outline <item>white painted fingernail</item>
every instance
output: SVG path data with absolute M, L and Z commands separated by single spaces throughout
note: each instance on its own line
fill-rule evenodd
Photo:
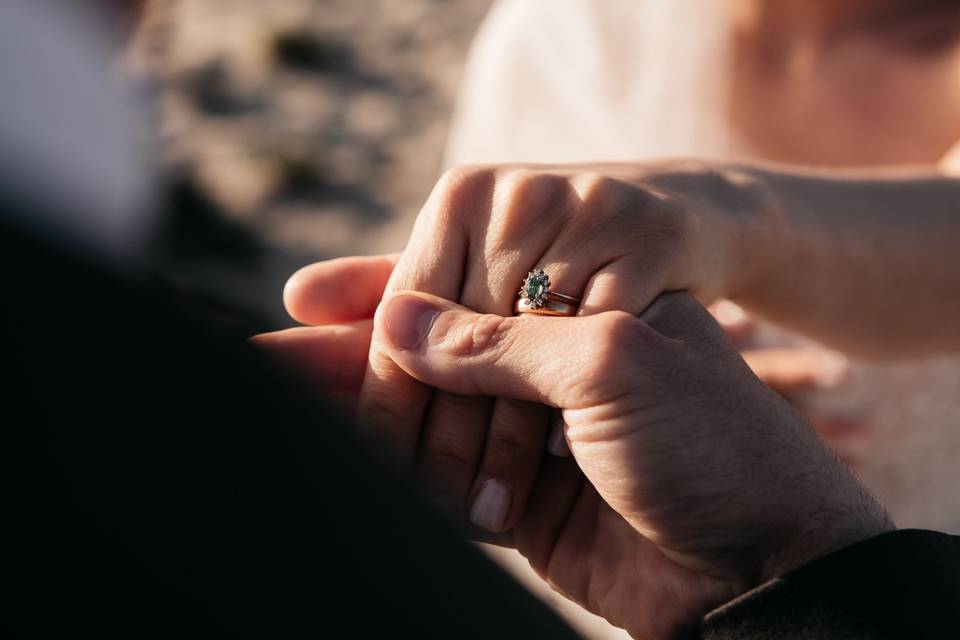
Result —
M 557 457 L 565 457 L 569 455 L 570 451 L 565 438 L 564 431 L 564 423 L 562 417 L 558 416 L 554 422 L 547 440 L 547 450 L 553 455 Z
M 843 355 L 832 352 L 824 352 L 820 354 L 820 365 L 815 374 L 816 382 L 822 387 L 827 388 L 837 386 L 844 378 L 847 373 L 849 364 L 847 359 Z
M 497 532 L 501 531 L 508 514 L 512 499 L 512 493 L 509 487 L 503 481 L 492 479 L 484 482 L 472 505 L 469 516 L 472 523 L 477 526 L 492 532 Z

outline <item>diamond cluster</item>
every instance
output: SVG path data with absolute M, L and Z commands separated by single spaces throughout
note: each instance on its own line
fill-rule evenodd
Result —
M 519 293 L 525 303 L 534 308 L 540 308 L 547 304 L 547 297 L 550 291 L 550 280 L 548 275 L 541 269 L 535 269 L 527 274 Z

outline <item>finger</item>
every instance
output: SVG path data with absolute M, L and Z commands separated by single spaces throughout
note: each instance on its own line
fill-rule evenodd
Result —
M 645 212 L 664 208 L 658 196 L 624 181 L 604 176 L 595 177 L 586 174 L 575 181 L 584 210 L 561 235 L 542 259 L 542 267 L 551 277 L 552 291 L 582 297 L 578 315 L 587 316 L 617 309 L 635 315 L 641 313 L 653 299 L 668 287 L 667 275 L 673 262 L 676 230 L 652 224 L 635 226 L 644 230 L 640 237 L 626 233 L 609 233 L 627 210 L 641 217 Z M 606 239 L 597 251 L 598 238 Z M 643 251 L 636 251 L 637 246 L 643 247 Z
M 471 496 L 469 516 L 471 524 L 489 531 L 499 532 L 511 529 L 522 514 L 535 479 L 542 455 L 550 413 L 550 409 L 540 404 L 499 397 L 494 405 L 479 471 L 476 476 Z
M 359 392 L 366 367 L 372 329 L 372 319 L 353 323 L 312 327 L 302 327 L 254 336 L 250 340 L 255 346 L 305 375 L 310 383 L 320 390 L 331 393 L 355 394 Z
M 609 228 L 620 229 L 625 211 L 640 219 L 638 224 L 631 225 L 623 232 L 606 235 L 609 245 L 604 253 L 604 260 L 593 265 L 588 278 L 582 281 L 580 315 L 590 315 L 612 310 L 621 310 L 636 315 L 643 311 L 657 295 L 672 287 L 667 276 L 674 271 L 678 253 L 678 238 L 683 232 L 674 224 L 686 219 L 681 216 L 663 217 L 662 213 L 667 206 L 659 195 L 648 190 L 638 188 L 629 182 L 605 176 L 593 179 L 584 178 L 580 188 L 585 208 L 590 212 L 571 233 L 574 242 L 590 242 L 592 247 L 597 237 Z M 663 218 L 644 221 L 642 217 L 656 214 Z
M 597 282 L 605 279 L 600 273 L 611 272 L 611 266 L 623 263 L 626 256 L 633 256 L 636 239 L 628 237 L 624 233 L 611 232 L 625 211 L 643 207 L 647 194 L 622 181 L 606 177 L 586 175 L 575 178 L 574 183 L 581 210 L 558 235 L 538 264 L 550 277 L 552 291 L 582 299 L 578 315 L 590 315 L 616 309 L 637 313 L 643 308 L 634 309 L 633 299 L 645 297 L 644 290 L 657 288 L 656 269 L 632 270 L 611 295 L 606 295 L 610 287 L 598 287 Z M 629 289 L 629 295 L 624 295 L 623 289 Z
M 503 316 L 510 315 L 523 277 L 534 267 L 538 258 L 556 238 L 577 201 L 576 194 L 565 177 L 522 169 L 505 171 L 498 179 L 493 201 L 493 211 L 483 233 L 474 235 L 460 303 L 471 309 Z M 545 436 L 548 426 L 549 410 L 539 404 L 500 397 L 491 401 L 486 413 L 490 418 L 481 460 L 469 493 L 469 519 L 472 524 L 487 531 L 501 532 L 511 529 L 523 513 L 544 449 Z M 433 433 L 461 429 L 458 421 L 441 419 L 432 406 L 428 419 Z M 438 392 L 433 404 L 450 402 L 445 392 Z M 454 402 L 463 403 L 462 396 Z
M 814 389 L 826 389 L 837 385 L 844 377 L 848 369 L 847 360 L 838 353 L 802 348 L 770 348 L 744 351 L 741 355 L 757 376 L 769 386 L 780 393 L 788 395 L 792 392 Z
M 397 264 L 387 286 L 386 292 L 402 289 L 414 289 L 450 298 L 460 299 L 465 257 L 468 253 L 469 233 L 462 220 L 476 216 L 483 217 L 488 215 L 494 175 L 491 171 L 448 172 L 434 190 L 417 220 L 410 242 Z M 415 454 L 423 420 L 432 392 L 430 387 L 412 378 L 390 358 L 381 342 L 376 320 L 367 369 L 358 405 L 358 422 L 362 431 L 394 453 L 399 463 L 412 461 Z
M 314 325 L 340 323 L 372 318 L 381 299 L 386 285 L 400 254 L 348 257 L 318 262 L 302 268 L 292 275 L 286 283 L 283 294 L 285 308 L 294 319 L 304 324 Z
M 568 598 L 585 606 L 588 601 L 585 592 L 590 581 L 586 578 L 589 573 L 589 563 L 576 561 L 558 562 L 550 559 L 580 559 L 584 553 L 597 552 L 593 544 L 596 540 L 597 533 L 603 528 L 597 524 L 601 508 L 609 509 L 590 482 L 584 481 L 555 537 L 551 554 L 542 573 L 552 587 Z
M 546 579 L 550 560 L 555 545 L 575 505 L 584 483 L 583 474 L 571 457 L 561 459 L 549 458 L 544 460 L 522 516 L 513 529 L 513 542 L 518 551 L 529 560 L 531 566 L 540 577 Z
M 577 179 L 572 185 L 568 177 L 520 171 L 508 176 L 509 209 L 501 211 L 484 237 L 483 265 L 477 265 L 469 272 L 480 277 L 468 277 L 461 302 L 469 308 L 502 316 L 511 315 L 518 288 L 527 272 L 539 266 L 550 276 L 554 291 L 578 296 L 589 279 L 617 251 L 616 236 L 601 233 L 610 214 L 626 205 L 620 198 L 611 198 L 605 179 Z M 551 426 L 551 413 L 538 404 L 500 397 L 496 401 L 481 465 L 474 486 L 470 515 L 472 523 L 494 531 L 512 528 L 522 514 L 545 448 L 545 438 Z M 547 444 L 562 456 L 567 444 L 562 429 Z M 598 234 L 615 242 L 597 246 Z M 629 199 L 625 186 L 620 193 L 624 201 Z M 522 239 L 522 251 L 516 250 Z
M 640 255 L 629 255 L 605 265 L 594 273 L 584 287 L 579 315 L 588 315 L 613 310 L 620 310 L 636 315 L 641 314 L 657 296 L 669 289 L 666 279 L 667 270 L 663 266 L 669 263 L 670 258 L 663 253 L 654 245 Z
M 462 522 L 469 508 L 467 502 L 486 437 L 492 405 L 488 398 L 436 392 L 432 400 L 422 428 L 417 456 L 417 474 L 433 496 L 437 496 L 455 520 Z
M 398 292 L 387 297 L 378 312 L 379 324 L 384 333 L 383 345 L 391 358 L 404 370 L 425 383 L 457 394 L 499 396 L 546 404 L 568 410 L 595 406 L 627 392 L 634 383 L 629 370 L 634 364 L 636 353 L 649 346 L 649 339 L 663 339 L 635 317 L 624 313 L 612 312 L 585 318 L 562 318 L 525 315 L 507 317 L 475 313 L 454 303 L 432 296 L 415 292 Z
M 510 315 L 525 274 L 539 265 L 539 260 L 561 234 L 571 213 L 577 206 L 578 196 L 566 178 L 527 170 L 503 170 L 497 181 L 492 200 L 492 211 L 485 220 L 473 221 L 473 227 L 484 230 L 471 236 L 468 266 L 459 303 L 477 311 L 502 315 Z

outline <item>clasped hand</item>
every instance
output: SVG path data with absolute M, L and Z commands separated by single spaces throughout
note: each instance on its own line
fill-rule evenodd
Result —
M 559 169 L 486 167 L 459 169 L 442 178 L 420 215 L 408 247 L 400 257 L 352 258 L 309 266 L 291 279 L 284 296 L 292 316 L 313 326 L 258 337 L 256 342 L 304 365 L 325 389 L 358 394 L 359 423 L 374 444 L 410 466 L 455 517 L 474 522 L 478 536 L 516 547 L 557 590 L 638 637 L 671 637 L 711 609 L 752 587 L 833 550 L 893 528 L 888 518 L 798 413 L 754 375 L 701 304 L 747 285 L 752 273 L 739 244 L 777 226 L 749 175 L 699 165 L 639 169 L 622 166 Z M 566 293 L 582 293 L 581 318 L 511 316 L 514 297 L 526 271 L 541 266 Z M 550 420 L 559 414 L 571 459 L 545 455 Z

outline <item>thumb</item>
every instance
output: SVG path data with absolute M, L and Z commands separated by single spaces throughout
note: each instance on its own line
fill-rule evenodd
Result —
M 641 330 L 646 329 L 636 318 L 619 312 L 611 312 L 585 317 L 558 318 L 525 314 L 509 317 L 477 313 L 447 300 L 417 292 L 398 292 L 386 298 L 378 311 L 375 331 L 379 344 L 399 366 L 412 376 L 431 386 L 457 394 L 505 397 L 542 403 L 565 409 L 574 409 L 599 403 L 608 377 L 591 363 L 602 362 L 605 370 L 613 370 L 608 355 L 618 351 L 610 344 L 616 335 L 625 335 L 621 327 L 611 331 L 610 326 L 628 321 Z

